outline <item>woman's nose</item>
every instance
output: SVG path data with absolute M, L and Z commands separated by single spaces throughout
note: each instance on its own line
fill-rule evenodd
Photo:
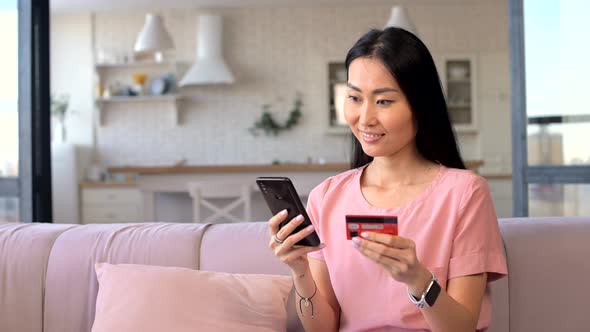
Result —
M 359 120 L 360 125 L 365 126 L 372 126 L 376 124 L 377 120 L 375 112 L 375 109 L 372 104 L 366 103 L 361 107 L 360 113 Z

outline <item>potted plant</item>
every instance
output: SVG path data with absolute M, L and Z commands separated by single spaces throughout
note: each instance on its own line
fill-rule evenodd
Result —
M 301 118 L 302 114 L 301 109 L 303 104 L 301 100 L 301 94 L 297 93 L 292 110 L 290 111 L 289 116 L 284 125 L 277 122 L 273 117 L 270 110 L 271 106 L 272 105 L 266 104 L 262 106 L 263 110 L 261 117 L 254 123 L 253 127 L 249 128 L 249 131 L 253 134 L 251 135 L 257 136 L 258 130 L 263 130 L 266 135 L 274 134 L 275 136 L 281 131 L 290 129 L 299 123 L 299 119 Z
M 57 120 L 58 130 L 58 136 L 57 142 L 65 142 L 67 138 L 67 134 L 66 130 L 65 121 L 67 117 L 69 108 L 69 95 L 66 94 L 57 96 L 51 95 L 51 116 Z

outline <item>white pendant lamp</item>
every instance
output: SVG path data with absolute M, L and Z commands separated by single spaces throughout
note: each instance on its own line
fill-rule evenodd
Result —
M 179 83 L 180 86 L 184 86 L 210 84 L 230 84 L 235 81 L 234 77 L 223 58 L 222 49 L 222 21 L 220 16 L 216 15 L 202 15 L 198 17 L 197 32 L 197 45 L 195 62 Z
M 165 27 L 161 16 L 149 13 L 146 16 L 145 24 L 138 36 L 134 47 L 134 51 L 139 54 L 145 54 L 154 53 L 156 57 L 156 60 L 161 60 L 162 56 L 161 53 L 162 51 L 174 48 L 174 44 L 172 39 Z
M 409 17 L 409 16 L 404 6 L 397 5 L 392 7 L 391 12 L 389 19 L 384 28 L 390 27 L 394 27 L 403 29 L 417 36 L 418 34 L 415 26 Z

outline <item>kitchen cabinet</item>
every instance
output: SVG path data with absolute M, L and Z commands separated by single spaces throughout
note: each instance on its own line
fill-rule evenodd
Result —
M 456 131 L 460 133 L 477 133 L 477 110 L 476 103 L 477 99 L 476 88 L 476 64 L 475 57 L 471 55 L 448 55 L 442 57 L 439 66 L 441 73 L 441 79 L 446 96 L 448 111 L 453 125 Z
M 128 183 L 82 183 L 81 187 L 82 201 L 82 224 L 95 223 L 116 223 L 135 222 L 142 221 L 142 198 L 140 190 L 134 184 Z
M 330 62 L 327 66 L 328 91 L 329 101 L 328 109 L 329 119 L 329 126 L 326 131 L 327 134 L 345 134 L 351 132 L 344 117 L 344 113 L 343 109 L 347 84 L 347 74 L 345 64 L 341 62 Z

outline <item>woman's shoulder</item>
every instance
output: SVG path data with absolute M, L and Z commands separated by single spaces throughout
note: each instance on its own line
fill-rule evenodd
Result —
M 358 167 L 338 174 L 333 176 L 329 177 L 312 189 L 309 196 L 311 197 L 324 196 L 329 192 L 345 190 L 358 178 L 358 174 L 362 169 L 362 167 Z
M 468 206 L 476 207 L 481 206 L 481 202 L 491 200 L 491 191 L 485 178 L 470 170 L 451 168 L 444 168 L 436 185 L 434 185 L 432 193 L 428 195 L 430 203 L 439 208 L 443 208 L 447 211 L 456 211 L 460 213 Z
M 443 182 L 448 185 L 458 188 L 466 189 L 469 187 L 487 185 L 487 181 L 481 176 L 474 172 L 470 170 L 461 169 L 453 168 L 445 168 L 444 177 Z

